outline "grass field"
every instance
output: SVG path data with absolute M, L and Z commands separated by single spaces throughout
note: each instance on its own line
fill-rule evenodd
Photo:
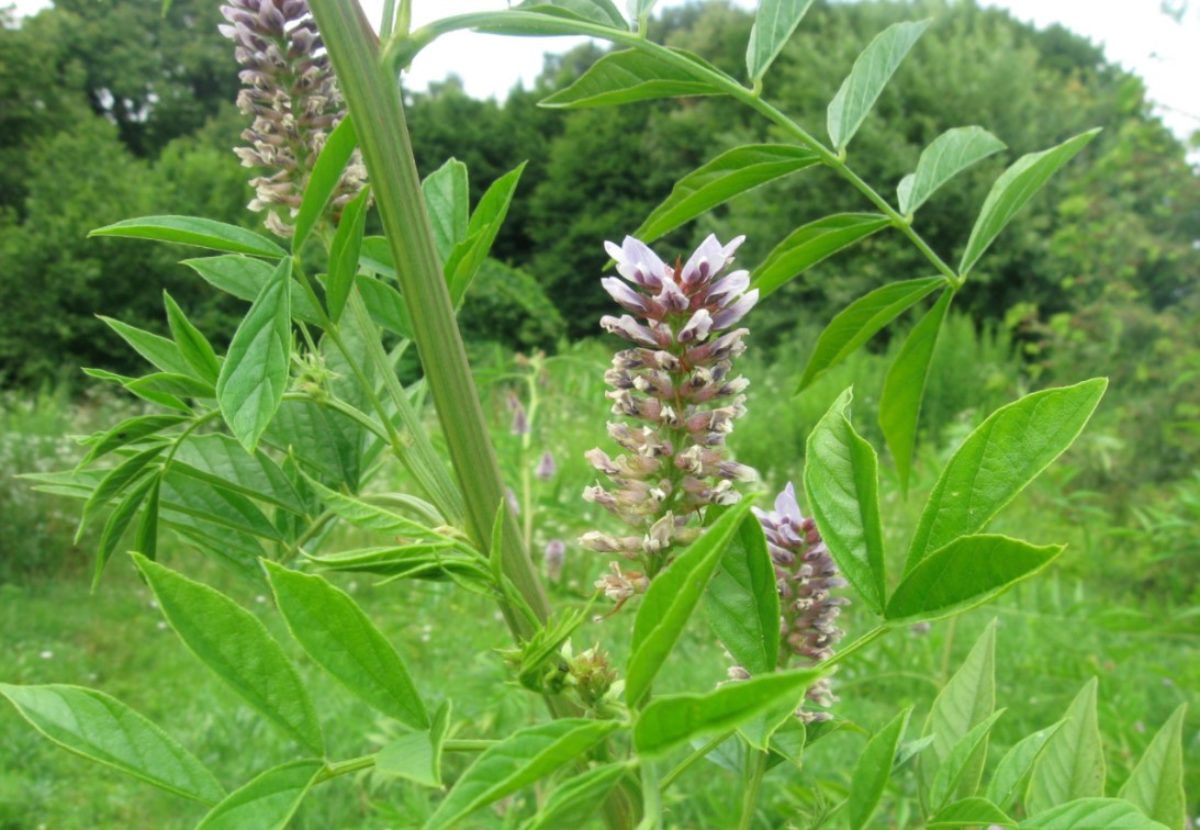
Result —
M 1163 531 L 1148 527 L 1094 484 L 1105 421 L 1101 428 L 1008 509 L 992 527 L 1040 542 L 1065 541 L 1071 546 L 1055 569 L 985 608 L 927 630 L 896 631 L 868 648 L 837 674 L 838 714 L 866 730 L 844 729 L 812 745 L 799 770 L 783 764 L 768 776 L 757 827 L 817 827 L 843 789 L 864 741 L 902 705 L 916 704 L 918 726 L 940 687 L 990 620 L 998 619 L 997 705 L 1007 707 L 989 750 L 993 763 L 1012 742 L 1058 719 L 1079 687 L 1092 676 L 1100 679 L 1100 720 L 1108 761 L 1107 791 L 1114 795 L 1157 728 L 1180 701 L 1192 704 L 1184 750 L 1192 816 L 1200 812 L 1200 608 L 1195 605 L 1195 562 L 1159 548 Z M 88 593 L 87 539 L 78 549 L 70 546 L 72 504 L 22 492 L 8 500 L 3 535 L 6 582 L 0 583 L 0 682 L 61 682 L 99 687 L 159 722 L 231 786 L 297 753 L 178 645 L 127 561 L 114 560 L 98 593 Z M 451 697 L 458 737 L 493 737 L 541 715 L 541 701 L 511 683 L 499 648 L 508 644 L 504 626 L 483 599 L 436 584 L 403 582 L 376 588 L 370 578 L 340 579 L 403 654 L 428 702 Z M 0 828 L 190 828 L 204 809 L 66 753 L 41 739 L 9 706 L 0 707 Z M 581 507 L 577 494 L 589 477 L 580 453 L 604 439 L 599 350 L 584 346 L 555 359 L 537 390 L 542 402 L 530 448 L 508 433 L 504 399 L 522 370 L 485 357 L 481 374 L 502 460 L 514 482 L 522 466 L 548 448 L 559 462 L 555 479 L 532 484 L 529 496 L 538 503 L 535 550 L 552 536 L 570 540 L 597 518 Z M 737 452 L 775 485 L 800 473 L 802 438 L 836 392 L 853 379 L 859 384 L 859 412 L 869 413 L 883 360 L 870 354 L 855 358 L 799 401 L 791 397 L 786 355 L 773 366 L 751 363 L 751 413 L 735 435 Z M 926 415 L 931 437 L 919 460 L 915 488 L 906 501 L 889 481 L 882 489 L 889 550 L 898 557 L 942 460 L 985 411 L 1019 394 L 1020 384 L 1006 362 L 1006 346 L 972 340 L 987 379 L 973 409 L 952 365 L 935 376 Z M 171 565 L 222 588 L 259 614 L 302 666 L 336 759 L 373 751 L 395 731 L 311 665 L 288 638 L 262 587 L 249 583 L 176 544 L 164 551 Z M 294 825 L 299 828 L 416 827 L 435 801 L 414 786 L 364 776 L 336 779 L 307 801 Z M 8 462 L 15 472 L 72 460 L 60 441 L 34 449 L 30 435 L 85 431 L 104 421 L 112 404 L 73 406 L 52 395 L 36 403 L 9 401 L 4 422 L 8 442 L 26 449 Z M 671 827 L 731 827 L 737 820 L 739 775 L 706 762 L 687 771 L 675 791 L 690 795 L 671 804 Z M 663 691 L 708 689 L 725 675 L 725 660 L 699 618 L 655 685 Z M 899 774 L 885 798 L 878 826 L 915 826 L 915 775 Z M 601 562 L 573 548 L 555 599 L 575 603 Z M 579 648 L 601 641 L 622 661 L 622 619 L 587 625 L 574 640 Z M 523 795 L 470 826 L 514 827 Z M 1155 508 L 1177 516 L 1183 484 L 1144 491 L 1164 494 Z M 867 626 L 864 613 L 851 607 L 843 618 L 851 638 Z M 450 777 L 470 760 L 467 754 L 448 759 Z M 860 415 L 865 435 L 875 427 Z

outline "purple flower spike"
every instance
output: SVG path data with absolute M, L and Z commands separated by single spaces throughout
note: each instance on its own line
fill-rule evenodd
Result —
M 677 546 L 688 544 L 700 534 L 704 507 L 735 503 L 740 497 L 735 485 L 757 479 L 753 470 L 730 459 L 724 442 L 736 419 L 744 413 L 745 378 L 732 376 L 732 362 L 744 349 L 745 328 L 713 336 L 740 320 L 756 302 L 757 291 L 746 292 L 750 281 L 747 271 L 724 273 L 743 237 L 724 245 L 714 236 L 707 237 L 681 267 L 670 267 L 643 242 L 627 236 L 620 246 L 608 241 L 605 246 L 623 280 L 607 277 L 601 285 L 628 314 L 602 317 L 601 328 L 631 342 L 633 347 L 618 352 L 605 376 L 613 413 L 636 423 L 610 422 L 609 434 L 627 453 L 613 458 L 597 448 L 586 454 L 589 461 L 609 482 L 586 487 L 584 498 L 627 523 L 633 531 L 620 537 L 593 531 L 579 540 L 586 548 L 639 561 L 648 579 L 669 563 Z M 627 598 L 609 575 L 596 586 L 615 599 Z

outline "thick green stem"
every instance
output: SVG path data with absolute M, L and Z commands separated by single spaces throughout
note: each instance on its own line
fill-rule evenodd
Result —
M 738 830 L 749 830 L 753 822 L 753 818 L 757 807 L 762 781 L 766 771 L 767 753 L 761 751 L 748 748 L 746 753 L 743 784 L 743 795 L 741 813 Z
M 353 119 L 380 215 L 412 317 L 415 339 L 465 502 L 469 532 L 478 544 L 487 546 L 493 519 L 504 502 L 503 482 L 473 380 L 425 210 L 398 85 L 380 63 L 378 41 L 358 3 L 351 0 L 312 0 L 311 6 Z M 506 574 L 540 619 L 548 617 L 549 607 L 526 551 L 520 544 L 520 530 L 509 514 L 501 559 Z M 520 637 L 531 635 L 533 627 L 504 602 L 501 607 L 512 630 Z

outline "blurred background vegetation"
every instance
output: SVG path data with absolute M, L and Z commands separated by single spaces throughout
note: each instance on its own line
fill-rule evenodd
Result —
M 1010 160 L 1096 125 L 1105 131 L 1014 221 L 968 283 L 940 341 L 927 393 L 914 492 L 905 502 L 892 482 L 884 487 L 889 534 L 900 543 L 945 457 L 987 413 L 1031 389 L 1102 374 L 1113 380 L 1101 410 L 1075 448 L 996 524 L 1040 542 L 1069 541 L 1072 547 L 1053 574 L 981 614 L 886 647 L 844 679 L 845 713 L 874 730 L 899 698 L 927 703 L 991 614 L 1001 615 L 1001 671 L 1012 722 L 1000 730 L 1012 740 L 1056 718 L 1085 677 L 1100 673 L 1111 782 L 1119 783 L 1170 708 L 1200 691 L 1200 471 L 1200 178 L 1184 144 L 1153 115 L 1142 80 L 1107 61 L 1099 48 L 1062 28 L 1038 30 L 972 2 L 818 2 L 767 78 L 765 96 L 815 131 L 855 55 L 875 32 L 898 20 L 934 15 L 936 21 L 889 85 L 855 142 L 855 169 L 885 195 L 943 129 L 977 122 L 1010 147 L 953 181 L 920 213 L 919 229 L 947 259 L 961 248 L 989 185 Z M 244 124 L 235 107 L 236 67 L 212 0 L 174 0 L 165 20 L 158 0 L 55 0 L 54 7 L 24 20 L 0 10 L 0 535 L 0 679 L 97 684 L 156 717 L 175 708 L 192 663 L 157 632 L 147 593 L 127 573 L 84 600 L 90 540 L 72 541 L 78 505 L 33 492 L 11 474 L 67 468 L 81 455 L 73 439 L 137 409 L 90 386 L 79 366 L 129 371 L 136 361 L 96 313 L 162 332 L 161 292 L 165 287 L 218 345 L 227 339 L 245 306 L 215 292 L 178 262 L 187 252 L 159 245 L 86 238 L 88 230 L 126 217 L 156 213 L 200 214 L 254 228 L 245 171 L 231 151 Z M 580 453 L 603 440 L 605 344 L 593 338 L 610 302 L 598 284 L 605 258 L 601 243 L 634 229 L 677 178 L 734 144 L 780 138 L 746 111 L 716 98 L 559 113 L 535 104 L 604 54 L 599 46 L 585 46 L 547 60 L 534 89 L 515 88 L 504 102 L 472 100 L 454 78 L 408 96 L 410 125 L 422 174 L 454 156 L 469 164 L 473 199 L 495 178 L 528 159 L 507 223 L 462 315 L 509 473 L 530 462 L 505 435 L 517 351 L 550 353 L 536 444 L 558 458 L 558 476 L 538 489 L 539 542 L 572 538 L 594 520 L 576 499 L 589 474 Z M 837 390 L 855 384 L 859 427 L 880 447 L 872 419 L 886 367 L 906 329 L 902 324 L 797 398 L 791 393 L 820 327 L 851 299 L 885 282 L 925 275 L 923 261 L 901 238 L 882 233 L 792 281 L 752 315 L 750 412 L 733 436 L 734 451 L 776 485 L 800 475 L 805 437 Z M 0 827 L 176 826 L 176 801 L 105 773 L 97 774 L 35 738 L 9 711 L 0 710 Z M 741 261 L 752 266 L 797 224 L 863 205 L 827 171 L 811 170 L 762 189 L 674 233 L 657 248 L 685 255 L 703 234 L 748 235 Z M 504 680 L 487 625 L 460 627 L 468 641 L 441 642 L 400 610 L 409 591 L 361 586 L 362 598 L 409 647 L 417 676 L 458 660 L 466 684 L 483 691 Z M 752 17 L 720 1 L 664 10 L 651 34 L 739 74 Z M 189 702 L 180 736 L 233 778 L 263 765 L 262 747 L 244 751 L 250 714 L 205 680 L 208 698 Z M 307 807 L 299 826 L 320 827 L 355 810 L 366 826 L 392 826 L 373 789 L 346 784 L 332 805 Z M 498 692 L 492 710 L 462 713 L 486 732 L 525 716 L 524 697 Z M 441 621 L 491 612 L 433 589 L 420 589 L 425 610 Z M 587 583 L 598 562 L 573 549 L 559 591 L 570 596 Z M 769 796 L 797 815 L 820 813 L 808 792 L 779 782 Z M 1186 740 L 1192 805 L 1200 795 L 1200 742 L 1194 705 Z M 330 698 L 328 716 L 351 724 L 364 713 Z M 425 796 L 392 793 L 386 800 L 420 810 Z M 720 674 L 719 659 L 670 682 Z M 716 787 L 704 817 L 719 816 L 727 789 Z M 899 816 L 905 794 L 896 793 L 888 815 Z M 255 588 L 232 588 L 253 605 Z M 696 653 L 712 652 L 699 632 Z

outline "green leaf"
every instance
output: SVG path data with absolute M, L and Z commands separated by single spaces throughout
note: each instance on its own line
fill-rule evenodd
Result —
M 317 783 L 325 769 L 323 760 L 307 759 L 289 762 L 265 771 L 232 793 L 217 805 L 203 818 L 195 830 L 282 830 L 287 826 L 312 786 Z
M 331 244 L 326 285 L 326 299 L 331 319 L 335 322 L 340 319 L 351 289 L 355 284 L 368 204 L 370 199 L 370 189 L 364 188 L 343 210 L 334 238 Z
M 165 215 L 128 219 L 91 231 L 88 237 L 103 236 L 137 238 L 163 241 L 270 258 L 280 258 L 286 255 L 285 251 L 269 239 L 246 229 L 205 218 L 184 216 Z
M 1097 712 L 1097 695 L 1098 681 L 1094 678 L 1086 683 L 1067 709 L 1063 726 L 1049 740 L 1034 769 L 1026 802 L 1027 811 L 1034 815 L 1079 799 L 1103 796 L 1106 771 Z
M 454 248 L 445 264 L 445 273 L 452 302 L 456 308 L 460 307 L 474 278 L 487 257 L 504 221 L 525 165 L 522 164 L 495 180 L 481 198 L 470 218 L 466 238 Z
M 1185 827 L 1187 816 L 1182 747 L 1184 720 L 1187 707 L 1186 703 L 1178 706 L 1167 721 L 1154 737 L 1118 795 L 1138 808 L 1149 817 L 1175 830 Z
M 634 17 L 639 19 L 644 16 L 649 15 L 652 9 L 656 4 L 658 0 L 628 0 L 629 7 Z
M 252 453 L 279 406 L 288 383 L 291 340 L 291 320 L 289 287 L 291 280 L 291 259 L 283 259 L 269 281 L 265 283 L 246 316 L 239 325 L 231 341 L 217 384 L 217 397 L 223 417 L 236 438 Z
M 877 457 L 871 445 L 855 431 L 849 419 L 849 409 L 852 397 L 851 389 L 847 389 L 835 401 L 808 437 L 804 481 L 810 509 L 823 539 L 845 577 L 875 613 L 882 613 L 886 591 L 885 566 L 877 487 Z
M 20 715 L 46 738 L 73 753 L 117 769 L 170 792 L 210 804 L 224 797 L 223 787 L 203 764 L 159 727 L 122 703 L 99 691 L 68 685 L 0 685 L 0 691 L 17 709 Z
M 828 131 L 834 148 L 840 151 L 849 143 L 868 114 L 886 85 L 909 51 L 928 26 L 930 21 L 895 23 L 876 36 L 857 58 L 850 73 L 844 81 L 828 107 L 827 116 Z
M 946 617 L 984 603 L 1018 582 L 1039 572 L 1063 551 L 1063 545 L 1037 546 L 1004 536 L 981 534 L 960 537 L 923 559 L 917 567 L 906 573 L 886 604 L 885 617 L 891 622 L 930 620 Z
M 152 489 L 156 490 L 160 481 L 160 476 L 155 475 L 144 478 L 136 487 L 131 489 L 117 505 L 109 516 L 103 528 L 97 548 L 91 585 L 93 592 L 97 588 L 104 569 L 121 538 L 131 523 L 137 511 Z
M 136 379 L 101 369 L 93 368 L 83 368 L 83 373 L 89 377 L 108 382 L 116 383 L 127 389 L 141 399 L 156 405 L 174 409 L 185 414 L 190 418 L 192 408 L 174 396 L 150 391 L 142 390 L 130 386 Z
M 879 405 L 879 424 L 895 463 L 902 490 L 907 493 L 920 410 L 930 365 L 941 328 L 954 295 L 951 291 L 945 291 L 911 331 L 886 375 Z
M 759 289 L 764 296 L 773 292 L 790 280 L 829 257 L 889 225 L 891 220 L 881 215 L 868 213 L 847 213 L 828 216 L 802 226 L 793 232 L 775 247 L 761 264 L 753 270 L 752 287 Z
M 156 476 L 145 501 L 145 507 L 142 512 L 142 517 L 135 532 L 134 545 L 133 549 L 152 560 L 156 559 L 158 534 L 158 521 L 160 509 L 161 476 Z
M 908 215 L 919 209 L 929 197 L 954 176 L 982 160 L 1005 148 L 1005 144 L 989 132 L 978 126 L 970 126 L 947 130 L 927 146 L 922 152 L 915 172 L 904 177 L 896 188 L 900 213 Z
M 1147 817 L 1133 805 L 1123 800 L 1107 798 L 1082 798 L 1041 812 L 1020 823 L 1021 830 L 1168 830 L 1166 826 Z
M 451 703 L 446 699 L 434 714 L 430 728 L 425 731 L 408 733 L 381 748 L 376 756 L 375 769 L 379 774 L 407 779 L 431 788 L 442 788 L 441 763 L 443 742 L 450 721 Z
M 1099 133 L 1099 127 L 1076 136 L 1050 149 L 1021 157 L 997 179 L 987 197 L 973 228 L 959 267 L 960 276 L 967 274 L 1011 219 L 1042 187 L 1057 170 L 1072 158 Z
M 470 212 L 468 170 L 466 165 L 454 158 L 450 158 L 422 182 L 422 192 L 434 239 L 441 261 L 445 263 L 454 247 L 466 238 Z
M 936 782 L 942 766 L 971 731 L 990 717 L 995 709 L 996 686 L 995 675 L 995 641 L 996 621 L 992 620 L 974 644 L 964 662 L 940 691 L 932 706 L 923 730 L 924 735 L 932 737 L 933 752 L 922 757 L 921 764 L 922 778 L 930 782 Z M 972 796 L 978 784 L 986 761 L 987 746 L 985 740 L 971 758 L 960 759 L 959 779 L 965 784 L 958 797 Z M 936 800 L 932 807 L 936 810 L 942 803 Z M 949 791 L 944 798 L 954 796 Z
M 977 797 L 970 797 L 951 803 L 936 813 L 929 821 L 927 825 L 928 830 L 945 830 L 956 827 L 1017 827 L 1016 823 L 998 807 L 986 799 Z
M 332 490 L 312 478 L 308 478 L 308 483 L 315 491 L 327 509 L 343 520 L 353 525 L 379 534 L 393 536 L 397 535 L 422 539 L 447 539 L 434 530 L 408 517 L 382 506 L 376 505 Z
M 210 257 L 184 260 L 180 263 L 191 268 L 212 286 L 244 301 L 252 302 L 270 281 L 276 269 L 268 263 L 250 257 L 235 255 L 221 255 Z M 291 310 L 296 319 L 312 325 L 319 325 L 322 316 L 302 287 L 294 282 L 289 282 L 289 291 Z
M 146 467 L 158 458 L 166 448 L 166 444 L 157 444 L 126 459 L 116 467 L 106 472 L 83 506 L 81 521 L 75 537 L 77 544 L 85 528 L 99 510 L 133 483 L 145 473 Z
M 639 715 L 634 726 L 633 739 L 638 755 L 644 758 L 660 756 L 692 739 L 732 729 L 786 700 L 797 701 L 808 687 L 822 675 L 823 671 L 805 668 L 767 674 L 742 681 L 730 682 L 706 694 L 681 694 L 656 697 Z
M 185 360 L 177 345 L 171 340 L 114 319 L 99 315 L 99 319 L 104 322 L 123 339 L 141 356 L 154 366 L 162 371 L 183 374 L 188 374 L 191 370 L 189 363 Z
M 355 282 L 373 322 L 388 331 L 408 339 L 413 337 L 411 319 L 402 295 L 390 284 L 360 273 Z
M 697 60 L 695 68 L 680 66 L 638 48 L 606 53 L 570 85 L 539 102 L 539 106 L 566 109 L 618 105 L 639 101 L 673 97 L 720 95 L 725 93 L 706 76 L 705 67 Z M 671 50 L 691 58 L 686 52 Z
M 645 593 L 635 618 L 630 658 L 627 665 L 625 695 L 627 703 L 633 708 L 640 703 L 679 637 L 742 520 L 748 513 L 752 499 L 745 499 L 722 514 L 699 539 L 678 555 L 674 562 L 656 576 Z
M 1014 804 L 1035 763 L 1045 748 L 1049 740 L 1063 725 L 1063 720 L 1027 736 L 1015 744 L 1003 755 L 991 777 L 987 790 L 987 798 L 1001 809 L 1008 809 Z
M 256 617 L 219 592 L 135 553 L 133 558 L 152 589 L 168 622 L 192 652 L 247 702 L 283 731 L 316 754 L 324 755 L 324 742 L 313 705 L 294 668 L 278 644 Z
M 860 756 L 853 772 L 847 802 L 848 817 L 851 830 L 861 830 L 870 820 L 877 807 L 890 776 L 899 744 L 906 730 L 913 706 L 902 711 L 870 739 Z
M 665 200 L 656 207 L 632 235 L 647 242 L 651 242 L 709 210 L 766 183 L 810 167 L 819 162 L 819 157 L 810 150 L 798 146 L 761 144 L 737 147 L 722 153 L 680 179 Z
M 191 420 L 187 416 L 166 414 L 167 415 L 146 415 L 136 416 L 125 420 L 103 433 L 92 443 L 86 455 L 76 468 L 82 469 L 110 452 Z
M 521 10 L 539 12 L 547 14 L 563 14 L 625 31 L 629 30 L 629 25 L 615 5 L 609 0 L 526 0 L 514 7 Z
M 263 561 L 279 608 L 292 634 L 313 660 L 354 694 L 380 712 L 415 729 L 429 729 L 429 717 L 401 657 L 349 595 L 332 585 L 322 577 L 303 574 L 268 561 Z
M 426 830 L 449 827 L 476 810 L 538 781 L 563 766 L 576 760 L 610 734 L 620 728 L 620 724 L 613 721 L 598 721 L 576 718 L 564 718 L 520 730 L 488 749 L 466 770 L 425 826 Z
M 753 676 L 774 671 L 778 661 L 780 646 L 780 606 L 776 575 L 763 531 L 756 517 L 748 516 L 743 519 L 725 551 L 718 569 L 709 583 L 704 599 L 705 612 L 710 626 L 736 662 Z
M 797 391 L 803 391 L 818 376 L 854 352 L 885 326 L 903 312 L 946 283 L 941 277 L 929 277 L 889 283 L 874 290 L 856 300 L 836 315 L 821 333 L 806 366 Z
M 170 329 L 181 356 L 197 377 L 209 384 L 215 384 L 220 368 L 220 363 L 212 346 L 206 337 L 188 318 L 171 296 L 164 289 L 163 296 Z
M 293 482 L 274 460 L 260 449 L 251 454 L 234 439 L 221 432 L 191 436 L 177 447 L 171 466 L 171 472 L 202 481 L 212 486 L 235 492 L 252 499 L 270 504 L 300 516 L 308 515 L 310 509 Z
M 306 186 L 295 222 L 292 240 L 292 252 L 298 252 L 323 214 L 357 145 L 357 136 L 350 115 L 345 115 L 329 134 L 313 167 Z
M 629 768 L 623 763 L 612 763 L 595 767 L 560 783 L 549 795 L 525 830 L 552 830 L 564 827 L 583 826 L 588 818 L 594 816 L 604 799 Z
M 124 385 L 126 389 L 140 396 L 152 394 L 161 394 L 187 398 L 210 399 L 215 398 L 215 391 L 212 384 L 198 379 L 191 374 L 182 374 L 166 372 L 157 372 L 127 381 Z
M 748 77 L 755 82 L 761 80 L 769 67 L 779 54 L 811 6 L 814 0 L 760 0 L 754 24 L 751 30 L 746 57 Z
M 905 571 L 910 574 L 930 554 L 958 537 L 979 531 L 1026 486 L 1070 446 L 1083 429 L 1107 387 L 1107 379 L 1098 378 L 1067 387 L 1053 388 L 1030 394 L 997 410 L 969 435 L 946 466 L 929 497 L 910 546 Z
M 930 785 L 929 800 L 933 810 L 940 810 L 954 798 L 956 791 L 962 797 L 974 797 L 986 758 L 988 736 L 994 724 L 1006 710 L 1002 709 L 993 713 L 970 729 L 953 747 L 939 765 Z

